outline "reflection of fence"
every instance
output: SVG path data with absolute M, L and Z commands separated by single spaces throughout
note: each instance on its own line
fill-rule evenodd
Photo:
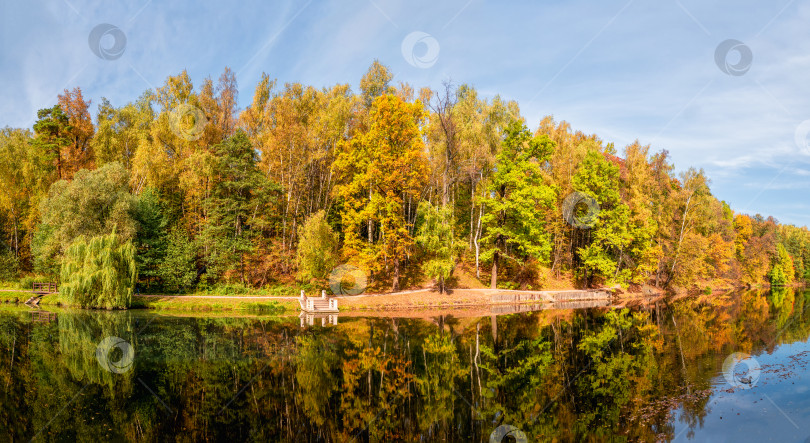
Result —
M 45 311 L 35 311 L 31 313 L 32 315 L 32 321 L 46 323 L 54 321 L 57 317 L 56 313 Z
M 544 292 L 527 292 L 523 293 L 499 293 L 492 295 L 492 302 L 497 303 L 526 302 L 530 301 L 545 302 L 550 302 L 554 300 L 546 293 Z
M 313 313 L 335 313 L 339 312 L 338 307 L 338 300 L 335 298 L 327 297 L 325 291 L 322 291 L 321 297 L 307 297 L 302 289 L 299 301 L 299 305 L 304 312 Z
M 543 303 L 524 303 L 522 304 L 513 304 L 493 305 L 489 311 L 493 314 L 509 314 L 523 312 L 530 312 L 535 311 L 542 310 L 546 308 L 547 304 Z
M 602 307 L 606 307 L 610 306 L 609 300 L 583 300 L 581 301 L 558 302 L 546 306 L 545 309 L 567 310 L 572 309 L 582 309 Z
M 611 296 L 608 292 L 604 291 L 582 290 L 572 290 L 570 291 L 500 291 L 492 296 L 491 302 L 496 303 L 535 302 L 568 302 L 590 300 L 609 300 Z
M 491 306 L 490 310 L 491 314 L 498 315 L 537 311 L 550 309 L 555 310 L 565 310 L 582 309 L 604 307 L 608 307 L 610 304 L 609 300 L 588 300 L 545 303 L 534 303 L 500 304 Z
M 300 325 L 302 328 L 306 326 L 314 326 L 316 321 L 316 320 L 320 319 L 321 326 L 331 325 L 336 326 L 338 323 L 338 314 L 316 314 L 303 312 L 299 314 L 300 321 Z

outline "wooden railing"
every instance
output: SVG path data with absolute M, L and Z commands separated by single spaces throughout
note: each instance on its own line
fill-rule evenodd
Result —
M 38 283 L 33 283 L 32 292 L 36 294 L 42 294 L 40 295 L 55 293 L 57 292 L 57 287 L 56 283 L 50 282 L 40 282 Z

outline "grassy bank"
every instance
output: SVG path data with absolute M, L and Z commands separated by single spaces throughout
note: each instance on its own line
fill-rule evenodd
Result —
M 234 311 L 268 314 L 280 314 L 298 310 L 299 307 L 297 301 L 278 300 L 258 301 L 254 300 L 226 299 L 211 299 L 187 297 L 182 298 L 162 297 L 133 297 L 131 309 L 149 309 L 159 311 L 188 311 L 211 312 Z
M 263 314 L 280 314 L 298 310 L 298 303 L 294 301 L 277 300 L 219 299 L 155 297 L 134 297 L 130 309 L 149 309 L 159 311 L 180 311 L 187 312 L 191 311 L 208 312 L 239 312 Z M 22 304 L 32 297 L 32 293 L 23 291 L 0 291 L 0 303 L 15 304 Z M 71 303 L 65 300 L 58 295 L 49 295 L 40 300 L 39 306 L 54 306 L 71 307 Z
M 0 303 L 23 303 L 27 300 L 32 296 L 32 292 L 16 291 L 0 291 Z
M 29 291 L 4 291 L 0 291 L 0 303 L 13 304 L 18 304 L 22 305 L 34 295 Z M 41 299 L 39 305 L 42 306 L 60 306 L 69 307 L 70 304 L 65 300 L 60 298 L 58 295 L 48 295 Z

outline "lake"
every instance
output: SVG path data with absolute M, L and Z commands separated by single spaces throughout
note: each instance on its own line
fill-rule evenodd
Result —
M 341 316 L 333 318 L 173 316 L 146 311 L 107 312 L 54 310 L 49 313 L 16 306 L 0 307 L 0 441 L 303 441 L 307 442 L 428 441 L 518 442 L 527 441 L 759 441 L 804 442 L 810 434 L 810 312 L 810 291 L 788 289 L 771 292 L 750 292 L 644 303 L 625 308 L 551 309 L 481 317 L 466 316 L 463 311 L 426 318 L 400 318 Z

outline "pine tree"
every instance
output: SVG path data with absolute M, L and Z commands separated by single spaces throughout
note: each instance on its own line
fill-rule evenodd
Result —
M 134 245 L 137 251 L 136 260 L 139 278 L 145 279 L 147 285 L 154 284 L 160 273 L 160 266 L 165 257 L 167 245 L 167 237 L 166 228 L 168 222 L 156 190 L 148 188 L 136 199 L 133 216 L 137 224 L 137 231 Z
M 251 228 L 259 207 L 264 207 L 264 198 L 273 186 L 257 168 L 257 155 L 245 133 L 240 130 L 233 136 L 214 147 L 213 178 L 214 185 L 210 196 L 203 202 L 208 216 L 202 231 L 201 239 L 208 277 L 214 280 L 231 272 L 238 273 L 241 282 L 245 283 L 245 258 L 254 248 L 252 240 L 255 233 Z
M 33 127 L 36 136 L 33 142 L 34 146 L 48 157 L 54 166 L 57 180 L 65 178 L 66 173 L 65 151 L 71 142 L 70 138 L 70 134 L 72 127 L 69 122 L 69 117 L 63 110 L 60 105 L 56 105 L 51 108 L 40 109 L 37 113 L 37 120 Z

